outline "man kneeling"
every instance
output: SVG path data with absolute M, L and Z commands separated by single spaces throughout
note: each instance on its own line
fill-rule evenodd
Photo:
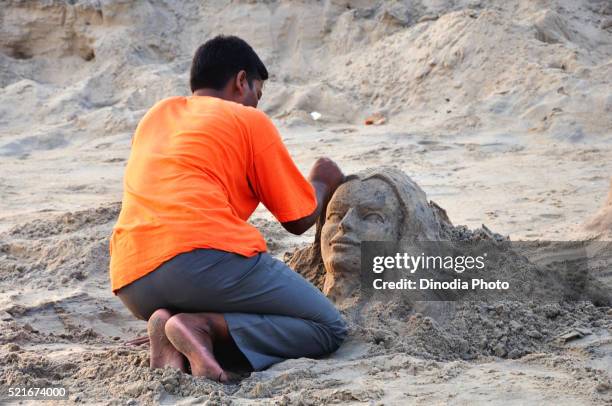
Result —
M 284 264 L 269 255 L 262 235 L 246 221 L 261 201 L 289 232 L 300 235 L 311 227 L 324 209 L 325 203 L 343 180 L 343 174 L 335 163 L 325 157 L 316 161 L 307 180 L 299 172 L 274 125 L 264 113 L 256 109 L 268 72 L 258 56 L 246 42 L 236 37 L 219 36 L 207 42 L 196 51 L 191 68 L 191 96 L 167 98 L 154 105 L 141 120 L 132 139 L 132 148 L 125 172 L 122 209 L 112 234 L 110 271 L 113 290 L 136 317 L 147 320 L 153 368 L 169 366 L 186 371 L 188 361 L 193 374 L 225 382 L 229 377 L 215 358 L 213 349 L 219 346 L 237 349 L 256 371 L 288 358 L 321 356 L 336 351 L 347 334 L 345 322 L 331 302 L 316 288 Z

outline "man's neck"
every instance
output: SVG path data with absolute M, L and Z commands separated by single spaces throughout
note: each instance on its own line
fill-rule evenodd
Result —
M 193 92 L 194 97 L 195 96 L 206 96 L 220 98 L 226 100 L 232 100 L 227 96 L 227 92 L 224 90 L 218 90 L 206 88 L 202 88 L 204 89 L 199 89 Z

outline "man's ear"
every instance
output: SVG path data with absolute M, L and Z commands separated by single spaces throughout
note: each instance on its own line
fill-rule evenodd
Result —
M 246 87 L 248 87 L 248 84 L 246 71 L 242 70 L 237 73 L 237 74 L 235 78 L 235 85 L 239 93 L 242 95 L 246 92 Z

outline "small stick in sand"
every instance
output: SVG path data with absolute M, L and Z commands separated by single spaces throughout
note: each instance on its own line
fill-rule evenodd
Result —
M 148 345 L 150 343 L 149 338 L 148 336 L 142 336 L 124 342 L 123 344 L 125 345 L 134 346 L 139 346 L 144 344 Z

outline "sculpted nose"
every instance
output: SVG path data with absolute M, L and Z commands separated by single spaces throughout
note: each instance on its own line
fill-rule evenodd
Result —
M 352 208 L 347 211 L 345 215 L 342 219 L 339 224 L 339 228 L 343 231 L 345 232 L 350 231 L 354 229 L 354 221 L 355 221 L 354 217 L 354 212 L 353 208 Z

